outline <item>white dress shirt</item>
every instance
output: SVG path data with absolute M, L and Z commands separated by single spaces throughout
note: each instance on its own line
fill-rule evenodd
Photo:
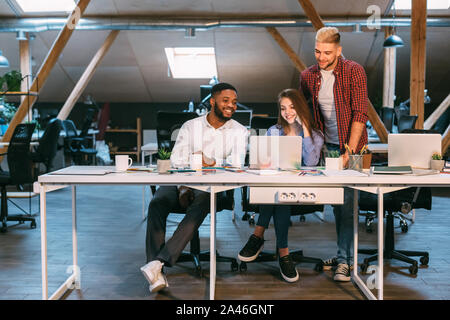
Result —
M 176 168 L 188 167 L 190 163 L 190 158 L 193 153 L 202 152 L 207 157 L 215 160 L 216 166 L 229 165 L 236 167 L 241 167 L 244 163 L 245 156 L 248 139 L 248 130 L 238 122 L 232 119 L 228 120 L 224 125 L 216 129 L 207 121 L 207 115 L 205 115 L 185 122 L 180 129 L 177 136 L 175 145 L 172 151 L 171 160 L 172 166 Z

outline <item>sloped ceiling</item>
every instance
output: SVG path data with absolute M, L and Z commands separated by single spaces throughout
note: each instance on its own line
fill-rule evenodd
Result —
M 195 38 L 186 38 L 183 31 L 169 30 L 121 31 L 85 90 L 85 94 L 91 94 L 97 101 L 122 102 L 186 102 L 193 98 L 197 102 L 200 97 L 199 85 L 208 83 L 210 79 L 192 80 L 181 80 L 168 77 L 168 67 L 164 47 L 185 46 L 210 46 L 215 48 L 219 80 L 232 83 L 238 88 L 240 102 L 273 102 L 278 92 L 284 88 L 298 86 L 298 73 L 289 59 L 264 28 L 218 28 L 205 31 L 197 30 Z M 297 0 L 193 0 L 189 1 L 181 0 L 91 0 L 84 17 L 115 16 L 151 16 L 160 15 L 201 17 L 290 16 L 306 16 Z M 41 92 L 39 102 L 64 102 L 96 52 L 102 45 L 110 31 L 83 31 L 77 30 L 71 38 Z M 369 96 L 381 96 L 383 63 L 382 46 L 385 33 L 366 29 L 361 33 L 355 33 L 348 29 L 341 29 L 344 57 L 357 61 L 365 67 L 369 81 Z M 426 85 L 433 100 L 440 102 L 448 93 L 450 53 L 448 39 L 448 26 L 427 29 L 427 60 Z M 391 0 L 339 0 L 335 1 L 319 0 L 313 2 L 316 9 L 323 18 L 330 17 L 350 18 L 368 16 L 367 9 L 368 5 L 378 5 L 381 13 L 393 14 L 387 8 Z M 314 63 L 314 32 L 312 28 L 277 28 L 307 66 Z M 397 95 L 408 98 L 409 87 L 410 28 L 402 27 L 397 30 L 407 45 L 397 50 Z M 31 43 L 32 56 L 35 63 L 32 73 L 36 73 L 57 35 L 56 31 L 39 32 Z M 12 69 L 19 69 L 19 49 L 15 33 L 0 33 L 0 49 L 9 60 Z M 16 14 L 5 1 L 0 1 L 0 16 L 14 18 Z M 429 12 L 429 16 L 450 17 L 449 9 L 435 12 Z M 407 12 L 397 11 L 397 16 L 411 14 Z M 9 70 L 0 68 L 0 75 Z

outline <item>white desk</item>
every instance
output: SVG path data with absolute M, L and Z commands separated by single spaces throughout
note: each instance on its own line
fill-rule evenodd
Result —
M 288 172 L 269 176 L 219 171 L 215 174 L 201 175 L 186 173 L 181 173 L 169 175 L 159 175 L 155 173 L 140 172 L 126 173 L 112 173 L 100 176 L 84 175 L 56 175 L 48 174 L 39 176 L 38 181 L 35 185 L 35 192 L 40 192 L 42 272 L 42 299 L 48 299 L 47 248 L 46 213 L 46 193 L 59 188 L 72 186 L 72 210 L 73 266 L 77 265 L 76 185 L 83 185 L 174 185 L 185 184 L 211 193 L 210 236 L 210 299 L 214 299 L 215 293 L 216 265 L 216 232 L 215 211 L 216 205 L 215 193 L 244 186 L 257 187 L 318 187 L 322 188 L 333 187 L 352 187 L 355 191 L 354 232 L 354 269 L 352 275 L 354 281 L 368 299 L 376 299 L 375 295 L 371 292 L 358 275 L 358 196 L 357 189 L 378 194 L 378 271 L 377 275 L 378 285 L 378 299 L 383 299 L 383 251 L 384 247 L 383 234 L 383 194 L 413 186 L 450 187 L 450 175 L 446 174 L 423 176 L 401 175 L 381 175 L 362 177 L 336 176 L 332 177 L 318 176 L 299 176 Z M 61 297 L 68 287 L 76 282 L 78 278 L 77 267 L 68 278 L 49 299 L 56 299 Z M 115 167 L 96 167 L 113 170 Z M 80 167 L 72 167 L 66 170 L 80 169 Z M 88 170 L 95 169 L 91 165 Z

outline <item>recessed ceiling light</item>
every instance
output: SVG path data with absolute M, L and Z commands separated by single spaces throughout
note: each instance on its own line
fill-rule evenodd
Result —
M 56 0 L 58 1 L 52 0 L 15 0 L 15 1 L 24 13 L 31 13 L 54 12 L 71 12 L 75 8 L 76 4 L 74 0 Z

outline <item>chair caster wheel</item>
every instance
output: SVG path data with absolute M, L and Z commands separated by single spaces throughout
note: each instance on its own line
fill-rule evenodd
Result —
M 231 266 L 231 271 L 234 272 L 238 270 L 239 266 L 239 265 L 236 261 L 232 261 Z
M 366 273 L 366 272 L 368 268 L 368 263 L 364 262 L 365 263 L 361 264 L 360 269 L 361 269 L 361 273 Z
M 410 274 L 415 275 L 416 275 L 418 271 L 418 267 L 417 264 L 414 264 L 410 266 L 409 269 Z
M 255 225 L 255 219 L 253 218 L 249 218 L 248 222 L 250 226 L 251 225 Z
M 368 233 L 372 233 L 373 231 L 373 219 L 371 218 L 366 218 L 365 224 L 366 232 Z
M 240 267 L 239 265 L 239 269 L 242 273 L 243 272 L 247 271 L 247 264 L 245 262 L 241 262 Z
M 405 233 L 408 231 L 408 224 L 404 221 L 400 221 L 400 224 L 401 230 L 404 234 Z
M 249 220 L 250 216 L 248 213 L 245 213 L 242 217 L 242 221 L 246 221 Z
M 305 216 L 303 215 L 301 215 L 300 218 L 300 222 L 305 222 L 306 220 Z
M 423 265 L 428 265 L 429 261 L 429 256 L 422 256 L 420 259 L 420 263 Z
M 35 229 L 36 227 L 36 222 L 35 221 L 31 221 L 30 226 L 31 229 Z
M 318 272 L 322 272 L 323 270 L 323 263 L 317 263 L 314 268 L 315 271 Z

